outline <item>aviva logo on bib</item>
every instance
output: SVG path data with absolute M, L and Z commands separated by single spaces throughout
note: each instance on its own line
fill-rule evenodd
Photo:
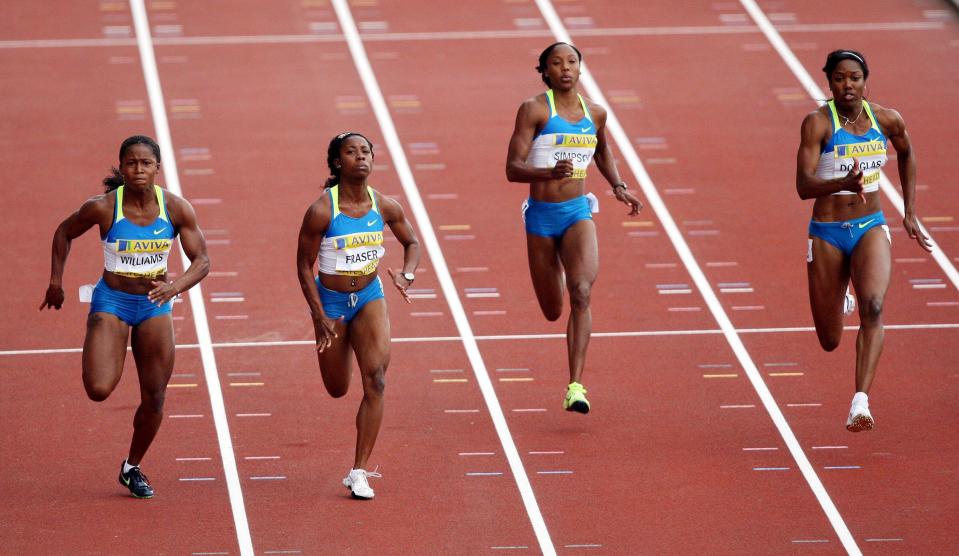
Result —
M 838 158 L 871 156 L 885 154 L 886 151 L 884 142 L 877 141 L 864 142 L 840 145 L 836 145 L 835 150 L 835 156 Z
M 117 253 L 155 253 L 169 251 L 172 245 L 172 239 L 142 240 L 129 240 L 119 239 L 117 242 Z
M 346 235 L 335 238 L 335 245 L 336 249 L 346 249 L 365 246 L 377 246 L 382 244 L 384 238 L 382 230 L 375 232 L 364 232 Z
M 578 148 L 595 148 L 598 142 L 596 135 L 586 134 L 556 134 L 554 142 L 554 146 L 558 146 Z

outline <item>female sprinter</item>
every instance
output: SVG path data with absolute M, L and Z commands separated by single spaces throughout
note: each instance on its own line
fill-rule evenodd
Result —
M 188 201 L 155 185 L 161 162 L 160 149 L 152 138 L 132 135 L 121 144 L 119 152 L 120 168 L 103 180 L 107 192 L 91 198 L 58 226 L 53 238 L 51 279 L 40 309 L 52 307 L 59 310 L 64 302 L 62 277 L 72 241 L 94 226 L 98 227 L 104 251 L 104 271 L 93 292 L 82 357 L 82 379 L 87 394 L 93 401 L 104 401 L 120 381 L 129 336 L 139 378 L 141 401 L 134 418 L 134 430 L 128 456 L 121 464 L 119 481 L 136 498 L 151 498 L 155 491 L 138 467 L 161 425 L 165 394 L 174 364 L 173 298 L 196 284 L 207 275 L 210 265 L 203 236 L 197 224 L 195 212 Z M 191 262 L 189 269 L 174 281 L 167 281 L 167 260 L 176 235 Z
M 327 161 L 331 174 L 325 185 L 326 190 L 307 210 L 299 233 L 297 259 L 298 279 L 311 312 L 316 338 L 316 349 L 324 385 L 331 396 L 338 398 L 347 394 L 352 374 L 350 355 L 354 354 L 360 369 L 364 395 L 356 417 L 357 436 L 354 464 L 343 482 L 357 499 L 372 499 L 375 491 L 369 486 L 368 477 L 379 477 L 378 473 L 365 471 L 381 424 L 384 405 L 385 374 L 390 358 L 390 329 L 382 282 L 377 274 L 377 266 L 384 253 L 383 240 L 384 224 L 388 225 L 396 238 L 404 247 L 403 270 L 397 274 L 388 269 L 394 285 L 409 303 L 406 290 L 414 281 L 414 272 L 419 262 L 419 245 L 399 203 L 373 190 L 366 182 L 374 164 L 372 143 L 359 133 L 349 132 L 335 136 L 329 145 Z M 314 279 L 313 266 L 319 255 L 319 274 Z
M 828 54 L 824 69 L 833 98 L 803 119 L 797 161 L 797 188 L 800 199 L 815 199 L 808 235 L 807 270 L 811 309 L 820 344 L 825 351 L 837 349 L 843 330 L 844 301 L 850 279 L 859 300 L 860 327 L 856 345 L 856 390 L 846 424 L 848 431 L 855 432 L 873 429 L 874 421 L 869 410 L 867 395 L 873 380 L 883 344 L 882 308 L 891 273 L 891 239 L 880 204 L 879 183 L 881 169 L 887 159 L 886 140 L 895 147 L 905 209 L 903 224 L 908 234 L 925 250 L 931 251 L 931 243 L 920 231 L 915 212 L 915 189 L 916 161 L 903 119 L 895 110 L 884 108 L 865 99 L 868 66 L 862 53 L 850 50 L 838 50 Z M 846 302 L 847 312 L 852 312 L 851 304 Z
M 524 215 L 530 271 L 533 285 L 541 310 L 549 321 L 556 321 L 562 314 L 564 284 L 569 293 L 571 311 L 567 327 L 567 348 L 570 380 L 564 402 L 565 410 L 586 413 L 591 409 L 581 379 L 591 332 L 590 293 L 598 271 L 598 245 L 590 208 L 596 197 L 584 195 L 587 165 L 594 159 L 599 170 L 612 187 L 616 199 L 630 206 L 629 216 L 637 215 L 643 205 L 630 193 L 621 179 L 605 135 L 606 112 L 604 108 L 581 97 L 576 90 L 583 55 L 573 46 L 566 43 L 554 43 L 541 52 L 537 69 L 549 90 L 524 101 L 519 108 L 507 155 L 506 172 L 508 181 L 530 183 L 530 195 L 524 206 Z

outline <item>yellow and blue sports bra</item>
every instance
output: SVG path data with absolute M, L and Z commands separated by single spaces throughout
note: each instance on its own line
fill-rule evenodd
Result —
M 116 191 L 116 198 L 113 221 L 110 229 L 103 240 L 104 270 L 123 276 L 137 278 L 154 278 L 166 274 L 168 257 L 175 235 L 175 230 L 168 217 L 165 205 L 163 189 L 154 184 L 154 188 L 159 208 L 159 216 L 148 226 L 139 226 L 126 219 L 123 214 L 123 199 L 125 186 L 120 186 Z
M 330 223 L 321 242 L 319 253 L 319 273 L 358 276 L 371 274 L 376 271 L 379 261 L 384 256 L 383 238 L 384 223 L 380 214 L 373 189 L 366 187 L 372 203 L 371 209 L 361 217 L 352 217 L 340 211 L 338 205 L 338 184 L 327 189 L 331 202 L 332 215 Z
M 826 180 L 841 178 L 848 174 L 852 166 L 852 158 L 855 157 L 863 174 L 863 192 L 867 193 L 879 190 L 880 170 L 887 160 L 886 137 L 882 132 L 866 100 L 862 100 L 863 110 L 871 121 L 871 128 L 863 135 L 855 135 L 842 128 L 834 100 L 828 100 L 827 105 L 831 115 L 833 134 L 822 150 L 816 172 L 816 176 Z M 839 191 L 832 195 L 855 195 L 853 191 Z
M 549 109 L 549 119 L 541 131 L 535 136 L 526 162 L 537 168 L 550 168 L 555 166 L 558 161 L 566 159 L 572 161 L 574 168 L 572 178 L 581 179 L 586 178 L 586 170 L 593 157 L 597 144 L 596 129 L 584 99 L 577 94 L 585 115 L 579 122 L 569 122 L 560 116 L 555 106 L 554 92 L 550 89 L 546 93 L 546 98 Z

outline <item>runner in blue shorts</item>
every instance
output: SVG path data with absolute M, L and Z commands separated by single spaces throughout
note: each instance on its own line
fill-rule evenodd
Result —
M 824 69 L 833 98 L 805 117 L 801 129 L 801 140 L 797 160 L 797 190 L 801 199 L 816 199 L 808 229 L 807 271 L 811 309 L 819 342 L 824 350 L 831 351 L 838 347 L 843 329 L 843 315 L 853 312 L 855 303 L 848 289 L 850 281 L 859 299 L 860 326 L 856 347 L 855 391 L 846 422 L 847 431 L 856 432 L 873 429 L 874 421 L 869 408 L 868 396 L 883 345 L 882 309 L 891 271 L 891 237 L 881 208 L 879 191 L 881 171 L 887 160 L 887 140 L 895 147 L 905 209 L 903 224 L 909 236 L 928 252 L 932 246 L 921 230 L 915 212 L 916 159 L 902 117 L 895 111 L 864 99 L 869 71 L 864 55 L 853 50 L 837 50 L 828 54 Z
M 374 493 L 367 480 L 380 474 L 368 471 L 368 462 L 383 418 L 385 375 L 390 357 L 390 329 L 382 282 L 376 273 L 384 252 L 384 226 L 388 225 L 404 249 L 403 268 L 398 274 L 388 269 L 394 285 L 408 302 L 407 288 L 413 283 L 419 259 L 419 243 L 398 202 L 379 193 L 366 183 L 373 166 L 373 146 L 362 134 L 350 132 L 337 135 L 329 144 L 327 161 L 331 174 L 325 185 L 325 191 L 307 210 L 299 233 L 297 259 L 298 279 L 312 315 L 319 365 L 325 387 L 332 397 L 339 398 L 347 393 L 351 377 L 351 355 L 355 355 L 361 374 L 364 395 L 356 418 L 357 434 L 354 462 L 343 483 L 357 499 L 373 499 Z M 319 257 L 318 275 L 314 277 L 314 267 Z
M 106 193 L 91 198 L 59 225 L 54 235 L 51 280 L 40 308 L 60 309 L 64 301 L 62 277 L 72 241 L 94 226 L 98 227 L 104 252 L 104 268 L 101 279 L 93 290 L 82 359 L 83 382 L 88 398 L 101 402 L 111 394 L 120 380 L 129 336 L 140 382 L 141 401 L 134 418 L 134 431 L 128 455 L 121 465 L 119 481 L 134 497 L 149 498 L 155 493 L 139 466 L 161 424 L 166 390 L 174 365 L 174 338 L 171 312 L 174 298 L 199 282 L 209 272 L 209 261 L 204 240 L 190 202 L 154 184 L 160 169 L 160 149 L 154 140 L 144 136 L 132 136 L 122 143 L 119 153 L 120 167 L 104 180 Z M 176 236 L 191 263 L 187 270 L 174 281 L 167 281 L 167 261 Z
M 564 401 L 565 410 L 587 413 L 591 408 L 581 381 L 591 330 L 590 295 L 598 270 L 598 250 L 596 232 L 591 213 L 598 209 L 596 198 L 592 194 L 584 195 L 586 170 L 592 160 L 612 187 L 616 199 L 630 207 L 629 216 L 637 215 L 642 205 L 621 180 L 605 134 L 606 112 L 604 108 L 580 96 L 576 90 L 582 57 L 578 49 L 568 43 L 554 43 L 542 52 L 536 69 L 549 90 L 523 102 L 519 108 L 507 155 L 506 172 L 509 182 L 530 183 L 529 196 L 523 207 L 531 278 L 541 310 L 549 321 L 559 320 L 563 310 L 564 289 L 568 289 L 571 309 L 567 330 L 569 380 Z

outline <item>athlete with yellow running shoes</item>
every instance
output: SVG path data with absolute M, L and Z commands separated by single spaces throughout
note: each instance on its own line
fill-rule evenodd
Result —
M 606 109 L 581 97 L 577 91 L 582 56 L 578 49 L 568 43 L 554 43 L 541 52 L 537 69 L 549 90 L 526 100 L 520 105 L 506 160 L 506 178 L 512 182 L 529 183 L 529 197 L 523 206 L 529 264 L 533 286 L 543 315 L 552 322 L 562 316 L 564 289 L 568 289 L 571 311 L 567 327 L 567 346 L 570 381 L 564 401 L 564 409 L 586 414 L 591 408 L 581 381 L 591 330 L 590 295 L 598 270 L 598 249 L 596 232 L 591 213 L 598 210 L 596 197 L 585 193 L 586 170 L 592 160 L 613 189 L 616 199 L 630 207 L 629 216 L 635 216 L 643 206 L 620 178 L 605 132 Z

